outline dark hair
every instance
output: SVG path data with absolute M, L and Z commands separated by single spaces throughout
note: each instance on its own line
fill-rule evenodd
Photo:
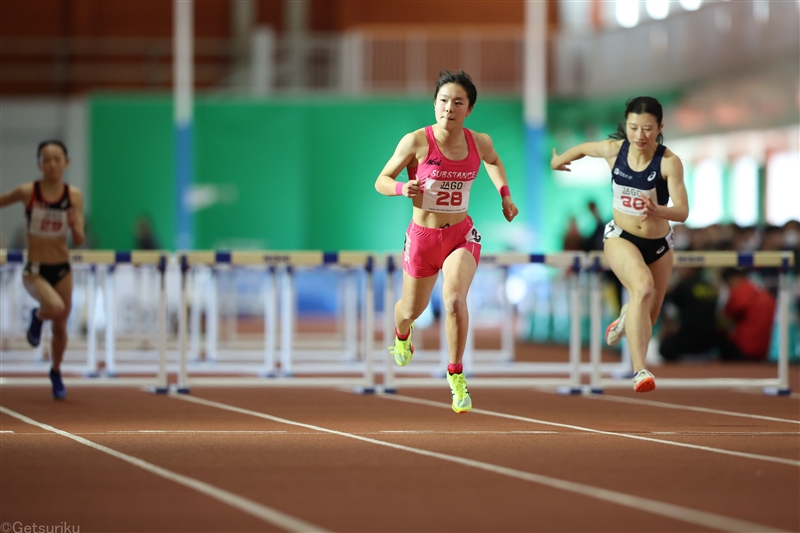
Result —
M 68 154 L 67 149 L 65 145 L 62 141 L 58 140 L 46 140 L 41 142 L 38 146 L 37 153 L 37 161 L 41 156 L 41 152 L 43 148 L 49 145 L 55 145 L 60 147 L 64 154 L 66 158 Z
M 639 114 L 647 113 L 653 115 L 656 119 L 658 124 L 661 125 L 663 118 L 663 110 L 661 105 L 655 98 L 647 96 L 639 96 L 629 99 L 626 103 L 625 120 L 630 113 Z M 617 131 L 609 135 L 609 138 L 623 140 L 627 138 L 625 121 L 618 123 Z M 656 139 L 658 143 L 663 143 L 663 136 L 660 132 Z
M 729 282 L 731 279 L 741 277 L 746 277 L 747 273 L 743 270 L 735 267 L 726 267 L 721 272 L 720 276 L 725 282 Z
M 440 79 L 436 83 L 436 88 L 434 96 L 435 101 L 442 86 L 449 83 L 454 83 L 463 87 L 467 93 L 469 103 L 469 107 L 473 107 L 477 99 L 477 90 L 470 76 L 462 70 L 455 73 L 445 69 L 439 72 Z

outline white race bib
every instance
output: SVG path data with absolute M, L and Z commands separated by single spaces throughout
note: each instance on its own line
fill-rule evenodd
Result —
M 34 205 L 31 211 L 29 231 L 32 236 L 51 238 L 66 237 L 68 228 L 67 212 L 63 210 L 45 208 L 40 206 Z
M 623 186 L 612 180 L 613 200 L 613 208 L 623 213 L 631 215 L 643 215 L 645 204 L 644 196 L 650 198 L 653 202 L 657 204 L 657 193 L 655 188 L 647 190 L 643 190 L 628 186 Z
M 429 178 L 425 180 L 424 185 L 422 209 L 426 211 L 445 213 L 455 213 L 466 212 L 468 208 L 470 191 L 473 180 L 458 181 L 454 180 L 435 180 Z

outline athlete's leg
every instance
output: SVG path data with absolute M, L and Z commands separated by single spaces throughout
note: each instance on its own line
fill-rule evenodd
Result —
M 432 291 L 438 278 L 438 273 L 432 276 L 420 278 L 414 278 L 404 271 L 403 272 L 402 297 L 395 305 L 395 322 L 397 331 L 401 336 L 407 333 L 412 322 L 421 315 L 428 305 Z
M 673 252 L 671 248 L 661 257 L 653 263 L 648 266 L 654 281 L 655 294 L 650 311 L 650 316 L 652 325 L 656 323 L 662 307 L 665 295 L 673 269 Z
M 449 353 L 449 361 L 452 365 L 461 363 L 465 349 L 469 323 L 469 314 L 467 306 L 467 294 L 477 268 L 477 263 L 473 254 L 466 248 L 459 248 L 449 255 L 444 262 L 443 269 L 444 282 L 443 287 L 443 297 Z
M 71 270 L 69 273 L 56 284 L 55 289 L 59 295 L 64 305 L 64 310 L 59 316 L 52 318 L 52 330 L 53 334 L 51 346 L 52 348 L 52 358 L 53 368 L 56 372 L 60 372 L 60 367 L 68 341 L 67 326 L 67 322 L 71 311 L 73 284 L 73 274 Z
M 40 306 L 36 314 L 40 320 L 52 320 L 62 315 L 66 309 L 64 301 L 58 291 L 47 281 L 41 275 L 23 272 L 23 284 L 27 291 L 33 298 L 39 302 Z M 67 276 L 72 280 L 71 273 Z
M 644 368 L 647 349 L 652 333 L 652 323 L 651 313 L 657 297 L 657 293 L 653 277 L 650 270 L 645 263 L 639 250 L 632 242 L 619 237 L 606 239 L 604 246 L 605 257 L 610 267 L 631 295 L 628 305 L 625 326 L 625 333 L 628 339 L 634 373 Z

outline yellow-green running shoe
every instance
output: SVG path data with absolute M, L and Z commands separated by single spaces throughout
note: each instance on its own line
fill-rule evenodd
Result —
M 463 373 L 451 374 L 448 371 L 447 380 L 451 388 L 452 400 L 452 408 L 457 414 L 469 412 L 472 408 L 471 398 L 468 390 L 466 380 Z
M 395 358 L 396 363 L 400 366 L 405 366 L 412 360 L 414 349 L 412 341 L 412 335 L 414 326 L 412 322 L 409 328 L 408 336 L 406 340 L 401 340 L 395 337 L 394 345 L 389 347 L 389 351 Z

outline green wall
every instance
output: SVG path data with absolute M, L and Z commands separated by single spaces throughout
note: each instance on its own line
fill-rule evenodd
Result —
M 198 98 L 195 107 L 195 184 L 213 203 L 201 205 L 194 214 L 195 245 L 196 249 L 247 248 L 398 251 L 402 246 L 403 233 L 412 213 L 409 200 L 382 196 L 374 190 L 374 180 L 404 134 L 433 122 L 433 103 L 428 99 L 283 99 L 263 101 Z M 144 212 L 152 218 L 161 246 L 171 249 L 175 247 L 172 108 L 170 97 L 94 96 L 91 102 L 91 159 L 92 225 L 99 248 L 127 249 L 133 247 L 133 223 Z M 466 124 L 469 128 L 490 134 L 507 170 L 510 186 L 522 214 L 517 224 L 524 224 L 522 106 L 519 100 L 481 99 Z M 499 197 L 483 168 L 473 189 L 470 212 L 482 234 L 486 251 L 503 250 L 508 223 L 502 217 Z
M 89 106 L 90 120 L 90 168 L 91 214 L 87 221 L 87 230 L 91 232 L 95 248 L 114 249 L 131 249 L 134 245 L 134 222 L 142 213 L 150 216 L 161 246 L 173 247 L 175 230 L 174 217 L 175 195 L 174 191 L 172 110 L 171 99 L 137 97 L 131 98 L 93 97 Z

